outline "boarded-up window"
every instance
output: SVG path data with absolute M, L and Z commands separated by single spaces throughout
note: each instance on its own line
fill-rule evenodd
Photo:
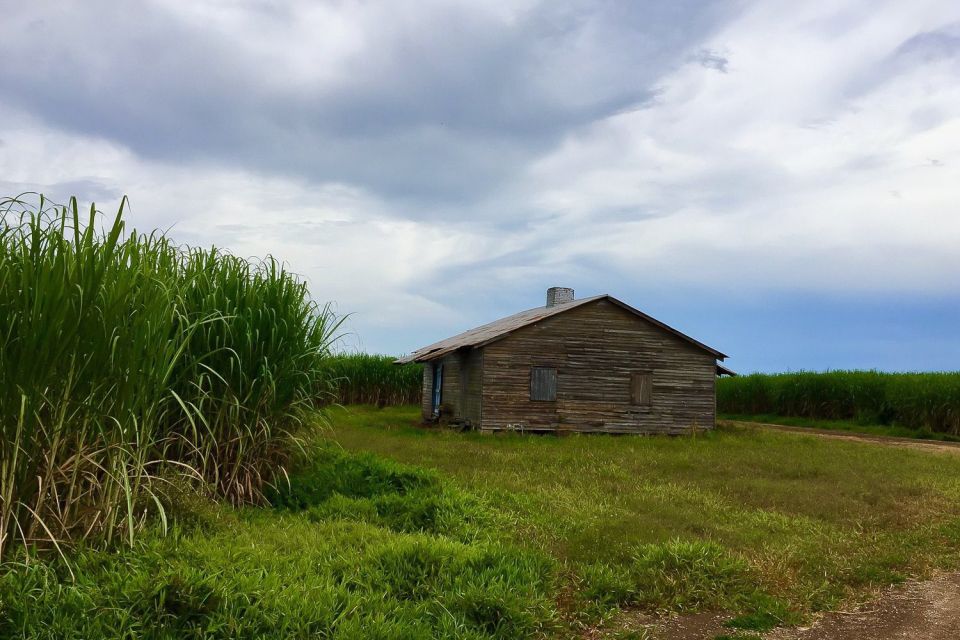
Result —
M 555 401 L 557 392 L 557 372 L 556 368 L 542 367 L 534 367 L 531 369 L 530 388 L 530 400 L 535 401 Z
M 631 404 L 641 406 L 651 406 L 652 402 L 652 374 L 648 372 L 636 372 L 631 374 Z

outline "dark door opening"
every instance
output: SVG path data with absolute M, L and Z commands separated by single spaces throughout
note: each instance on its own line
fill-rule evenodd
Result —
M 442 389 L 443 367 L 442 362 L 434 362 L 432 372 L 433 376 L 432 389 L 432 415 L 435 417 L 439 416 L 442 397 Z

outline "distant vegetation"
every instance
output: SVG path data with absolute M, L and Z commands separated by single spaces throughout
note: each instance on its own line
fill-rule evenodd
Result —
M 0 558 L 15 544 L 49 546 L 85 538 L 132 538 L 150 513 L 162 512 L 163 497 L 158 479 L 190 477 L 234 504 L 261 502 L 264 488 L 277 478 L 307 409 L 332 392 L 324 363 L 339 323 L 329 309 L 311 302 L 305 286 L 272 258 L 254 263 L 217 250 L 178 246 L 164 234 L 126 231 L 122 209 L 102 228 L 93 207 L 83 218 L 74 199 L 65 207 L 51 206 L 41 198 L 37 204 L 15 199 L 0 200 L 0 505 Z
M 757 374 L 721 379 L 717 389 L 718 411 L 725 414 L 756 415 L 764 414 L 824 420 L 843 420 L 874 425 L 893 425 L 919 431 L 960 435 L 960 373 L 883 373 L 871 371 L 831 371 L 822 373 L 806 372 L 767 375 Z
M 400 366 L 394 364 L 395 358 L 388 356 L 361 354 L 343 354 L 325 360 L 325 368 L 334 385 L 336 401 L 342 404 L 370 404 L 380 406 L 387 406 L 409 404 L 419 404 L 422 388 L 422 364 L 411 364 Z

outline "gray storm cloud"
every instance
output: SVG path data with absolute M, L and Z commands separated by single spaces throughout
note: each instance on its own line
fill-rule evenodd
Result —
M 51 2 L 44 11 L 29 3 L 13 6 L 0 43 L 2 98 L 57 127 L 114 141 L 144 157 L 171 162 L 195 160 L 298 176 L 317 182 L 353 182 L 375 193 L 427 202 L 476 198 L 495 189 L 534 157 L 549 150 L 570 129 L 649 101 L 656 81 L 724 12 L 702 2 L 554 2 L 532 5 L 507 18 L 463 4 L 423 2 L 383 3 L 377 7 L 330 2 L 329 12 L 316 15 L 310 3 L 295 3 L 276 11 L 255 3 L 240 6 L 232 20 L 221 22 L 150 2 Z M 341 20 L 348 20 L 353 35 L 340 45 Z

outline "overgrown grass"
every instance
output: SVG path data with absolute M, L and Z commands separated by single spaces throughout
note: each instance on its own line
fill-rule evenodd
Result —
M 587 436 L 552 437 L 463 434 L 417 428 L 417 408 L 350 408 L 333 419 L 333 437 L 348 450 L 370 452 L 433 469 L 477 496 L 498 513 L 512 539 L 553 556 L 574 586 L 566 617 L 594 619 L 608 615 L 616 606 L 675 611 L 721 608 L 740 614 L 734 621 L 742 628 L 760 628 L 797 620 L 804 613 L 842 606 L 881 586 L 940 567 L 955 567 L 960 557 L 960 457 L 788 434 L 726 428 L 713 433 L 678 438 Z
M 435 474 L 365 455 L 349 454 L 321 445 L 292 477 L 290 485 L 271 494 L 276 508 L 235 510 L 203 503 L 179 510 L 177 522 L 191 522 L 165 538 L 152 531 L 132 549 L 114 553 L 89 549 L 74 555 L 72 581 L 60 562 L 33 563 L 0 576 L 0 637 L 77 639 L 126 637 L 147 639 L 200 638 L 336 638 L 340 639 L 529 638 L 559 630 L 554 599 L 557 588 L 556 563 L 546 554 L 511 543 L 491 522 L 489 509 Z
M 550 559 L 512 547 L 495 544 L 468 545 L 423 534 L 401 534 L 360 522 L 335 521 L 316 523 L 298 517 L 267 518 L 257 513 L 214 532 L 179 534 L 167 539 L 151 536 L 131 550 L 118 553 L 87 551 L 74 560 L 75 581 L 51 563 L 35 563 L 0 577 L 0 637 L 77 639 L 134 637 L 148 639 L 173 638 L 397 638 L 527 638 L 552 625 L 552 571 Z
M 356 453 L 348 454 L 325 441 L 307 451 L 304 464 L 289 481 L 270 493 L 270 500 L 277 508 L 304 513 L 309 520 L 318 522 L 336 519 L 363 521 L 400 532 L 420 532 L 450 537 L 462 542 L 484 541 L 496 538 L 500 532 L 493 513 L 470 494 L 456 489 L 433 472 L 400 464 L 368 454 Z
M 306 409 L 330 389 L 322 365 L 338 323 L 329 310 L 312 303 L 304 286 L 271 258 L 256 264 L 219 251 L 179 247 L 163 234 L 126 231 L 122 206 L 103 228 L 93 207 L 82 217 L 76 201 L 59 208 L 40 198 L 38 205 L 12 199 L 0 203 L 0 560 L 16 542 L 24 548 L 74 543 L 84 538 L 110 540 L 120 532 L 129 543 L 150 513 L 160 511 L 159 477 L 176 473 L 194 476 L 235 504 L 256 502 L 281 468 Z
M 723 413 L 746 415 L 769 414 L 827 420 L 848 420 L 867 425 L 890 425 L 960 436 L 960 373 L 884 373 L 873 371 L 830 371 L 821 373 L 807 372 L 776 374 L 755 374 L 718 380 L 717 395 L 718 410 Z
M 369 404 L 379 406 L 413 404 L 419 403 L 422 390 L 422 364 L 411 364 L 400 366 L 394 364 L 395 358 L 389 356 L 362 354 L 341 354 L 325 360 L 325 366 L 329 376 L 335 383 L 335 399 L 341 404 Z
M 269 491 L 270 507 L 235 507 L 207 502 L 190 491 L 169 500 L 174 532 L 165 537 L 152 527 L 128 550 L 79 549 L 70 555 L 74 580 L 60 559 L 35 560 L 0 575 L 0 637 L 49 638 L 468 638 L 576 638 L 610 620 L 611 637 L 647 637 L 647 631 L 613 619 L 625 608 L 654 612 L 730 611 L 730 637 L 745 637 L 780 624 L 796 623 L 808 612 L 845 605 L 878 587 L 960 562 L 960 457 L 787 434 L 725 428 L 693 438 L 485 435 L 418 428 L 418 408 L 351 407 L 333 412 L 330 431 L 310 443 L 291 469 L 290 480 Z

